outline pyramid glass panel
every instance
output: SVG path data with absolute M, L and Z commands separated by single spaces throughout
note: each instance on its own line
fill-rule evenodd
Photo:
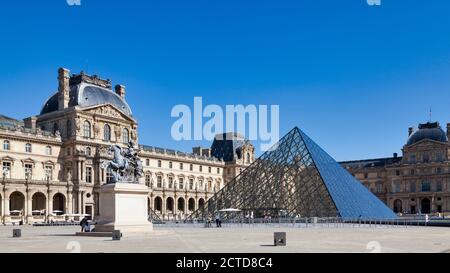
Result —
M 299 128 L 295 128 L 276 144 L 274 148 L 264 154 L 219 192 L 209 199 L 205 206 L 193 214 L 190 218 L 203 218 L 214 217 L 220 210 L 233 208 L 242 210 L 244 215 L 252 213 L 254 217 L 270 216 L 275 217 L 284 216 L 297 217 L 332 217 L 384 219 L 397 217 L 394 213 L 306 135 Z M 223 217 L 234 217 L 227 214 Z

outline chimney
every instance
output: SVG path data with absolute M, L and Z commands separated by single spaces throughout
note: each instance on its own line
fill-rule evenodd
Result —
M 117 95 L 118 95 L 123 99 L 125 99 L 126 90 L 125 86 L 121 85 L 116 85 L 115 87 L 115 91 Z
M 393 156 L 394 159 L 397 159 L 398 157 L 398 153 L 394 153 Z
M 447 136 L 450 142 L 450 123 L 447 123 Z
M 69 96 L 70 86 L 69 82 L 70 78 L 70 72 L 69 70 L 64 68 L 60 68 L 58 71 L 58 81 L 59 85 L 58 90 L 58 110 L 60 111 L 65 109 L 68 108 L 69 100 Z
M 35 116 L 24 119 L 24 124 L 26 129 L 27 128 L 33 130 L 33 131 L 36 130 L 37 117 L 33 117 Z
M 408 136 L 411 136 L 413 134 L 414 130 L 414 128 L 413 127 L 409 127 L 408 132 Z

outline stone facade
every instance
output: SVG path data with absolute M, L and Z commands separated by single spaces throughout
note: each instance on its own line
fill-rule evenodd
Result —
M 393 157 L 387 158 L 342 162 L 340 163 L 369 189 L 397 213 L 406 214 L 427 214 L 450 213 L 450 144 L 448 140 L 450 133 L 450 124 L 447 125 L 447 134 L 442 130 L 438 123 L 419 124 L 419 129 L 415 131 L 412 127 L 408 129 L 409 138 L 402 150 L 404 156 L 400 157 L 395 153 Z
M 99 190 L 112 176 L 100 168 L 101 161 L 112 158 L 107 152 L 107 147 L 114 144 L 125 146 L 130 141 L 138 143 L 138 123 L 132 115 L 131 110 L 125 100 L 125 86 L 117 85 L 113 90 L 110 81 L 82 73 L 72 76 L 67 69 L 60 68 L 58 72 L 58 91 L 45 104 L 40 114 L 20 121 L 0 115 L 0 163 L 2 167 L 2 173 L 0 193 L 0 208 L 1 222 L 5 224 L 20 222 L 30 223 L 48 221 L 78 220 L 81 215 L 87 214 L 94 218 L 99 216 Z M 149 208 L 163 219 L 182 218 L 198 208 L 219 190 L 231 179 L 254 160 L 254 147 L 247 141 L 243 146 L 235 149 L 244 149 L 250 159 L 246 161 L 242 158 L 234 157 L 229 162 L 207 153 L 209 149 L 205 149 L 206 155 L 195 148 L 193 153 L 186 153 L 143 145 L 139 145 L 139 155 L 143 162 L 145 175 L 140 182 L 150 188 L 148 199 Z

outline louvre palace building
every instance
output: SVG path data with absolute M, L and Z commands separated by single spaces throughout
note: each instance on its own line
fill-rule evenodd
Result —
M 85 214 L 94 220 L 99 214 L 99 188 L 113 177 L 111 173 L 100 168 L 102 161 L 113 159 L 107 148 L 111 145 L 127 146 L 128 142 L 139 143 L 138 123 L 126 101 L 126 88 L 122 85 L 116 85 L 113 90 L 111 80 L 106 80 L 83 73 L 71 75 L 69 70 L 62 68 L 58 70 L 58 91 L 47 100 L 38 115 L 19 120 L 0 115 L 0 162 L 2 169 L 0 196 L 0 207 L 1 223 L 8 224 L 21 222 L 30 224 L 37 222 L 78 220 Z M 148 206 L 159 219 L 182 219 L 200 207 L 227 183 L 240 173 L 255 160 L 254 146 L 239 134 L 229 133 L 216 138 L 210 148 L 196 147 L 189 153 L 143 145 L 135 145 L 144 166 L 144 174 L 139 183 L 149 186 Z
M 407 141 L 402 150 L 404 156 L 392 155 L 394 157 L 344 162 L 340 163 L 394 211 L 399 214 L 436 214 L 441 213 L 448 214 L 450 210 L 450 123 L 447 124 L 446 133 L 437 122 L 430 122 L 419 125 L 417 129 L 409 128 Z

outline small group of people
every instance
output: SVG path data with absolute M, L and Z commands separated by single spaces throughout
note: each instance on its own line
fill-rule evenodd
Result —
M 215 220 L 216 226 L 218 228 L 222 227 L 222 222 L 219 216 L 217 216 Z M 207 228 L 211 228 L 212 226 L 212 220 L 211 218 L 207 218 L 205 223 L 205 227 Z
M 85 217 L 80 221 L 81 231 L 82 232 L 91 232 L 91 226 L 89 221 L 87 217 Z
M 222 222 L 219 216 L 217 216 L 215 221 L 216 223 L 216 227 L 220 228 L 221 226 L 222 228 Z

